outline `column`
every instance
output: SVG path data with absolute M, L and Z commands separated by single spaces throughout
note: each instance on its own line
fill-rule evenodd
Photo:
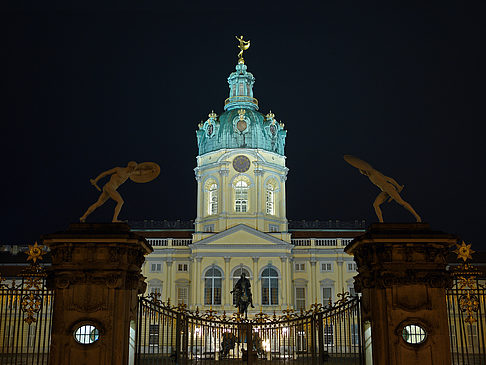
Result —
M 221 166 L 219 171 L 220 177 L 220 189 L 219 195 L 221 198 L 220 206 L 218 207 L 219 213 L 220 218 L 218 224 L 218 230 L 214 230 L 217 232 L 227 229 L 227 217 L 229 209 L 228 206 L 228 199 L 227 195 L 228 187 L 227 188 L 229 171 L 225 166 Z
M 293 272 L 291 264 L 294 258 L 288 257 L 288 260 L 286 261 L 287 273 L 287 278 L 286 283 L 288 296 L 287 297 L 287 303 L 289 304 L 294 303 L 293 298 L 294 297 L 293 293 Z
M 316 281 L 316 264 L 317 262 L 315 258 L 311 258 L 310 262 L 311 266 L 311 271 L 310 290 L 310 299 L 311 303 L 315 303 L 317 300 L 317 287 L 319 286 L 317 282 Z
M 337 277 L 336 294 L 337 296 L 337 293 L 341 293 L 347 291 L 346 283 L 344 283 L 344 274 L 343 269 L 344 271 L 343 261 L 341 257 L 338 257 L 336 261 L 337 265 Z
M 196 176 L 195 176 L 197 183 L 197 210 L 196 227 L 196 231 L 202 231 L 202 227 L 200 227 L 200 220 L 203 216 L 203 204 L 202 204 L 204 197 L 204 193 L 202 185 L 202 179 L 200 175 L 198 174 L 199 170 L 199 168 L 197 173 L 196 171 Z
M 261 306 L 261 291 L 259 287 L 260 280 L 258 278 L 258 263 L 259 257 L 252 257 L 252 284 L 251 282 L 252 287 L 253 303 L 257 309 L 260 304 Z
M 189 309 L 194 310 L 195 310 L 196 296 L 196 289 L 197 285 L 196 276 L 196 261 L 194 257 L 190 257 L 190 272 L 191 282 L 189 292 L 189 306 L 188 304 Z
M 225 278 L 224 291 L 224 302 L 223 302 L 225 310 L 228 312 L 231 309 L 232 305 L 232 296 L 230 292 L 233 288 L 232 287 L 232 281 L 230 273 L 230 265 L 231 257 L 227 256 L 224 257 L 225 267 L 224 271 L 225 270 L 224 274 Z
M 255 228 L 261 231 L 265 231 L 265 225 L 263 217 L 266 212 L 265 201 L 264 199 L 265 195 L 265 188 L 263 185 L 263 181 L 262 177 L 263 173 L 261 169 L 257 166 L 254 171 L 255 179 L 255 190 L 256 194 L 255 201 L 256 201 L 255 206 L 256 219 L 255 224 Z
M 287 286 L 288 275 L 287 271 L 287 267 L 286 263 L 287 259 L 286 257 L 280 257 L 281 262 L 282 274 L 281 281 L 280 285 L 282 289 L 282 301 L 280 302 L 279 300 L 279 304 L 281 303 L 282 307 L 286 308 L 289 303 L 289 294 Z
M 391 224 L 379 223 L 372 224 L 365 234 L 357 238 L 345 248 L 345 252 L 353 255 L 358 267 L 359 274 L 355 277 L 355 289 L 362 294 L 362 304 L 363 322 L 371 322 L 371 340 L 373 352 L 367 347 L 367 355 L 371 352 L 374 364 L 404 365 L 409 364 L 451 364 L 447 307 L 445 297 L 445 290 L 452 283 L 446 269 L 449 247 L 458 242 L 458 237 L 444 232 L 432 231 L 427 223 L 415 223 L 411 224 L 399 223 Z M 407 336 L 407 331 L 419 336 Z
M 138 294 L 142 294 L 146 287 L 141 271 L 145 256 L 153 251 L 144 238 L 131 232 L 129 226 L 124 223 L 91 224 L 83 223 L 70 225 L 67 231 L 43 235 L 43 243 L 50 248 L 52 256 L 52 265 L 49 269 L 48 285 L 54 292 L 51 342 L 49 360 L 51 364 L 93 365 L 110 364 L 128 364 L 129 356 L 130 322 L 137 322 Z M 76 342 L 74 334 L 87 325 L 94 326 L 99 332 L 99 338 L 92 344 L 84 344 Z
M 173 295 L 174 287 L 173 279 L 172 270 L 173 263 L 172 258 L 168 258 L 166 262 L 167 277 L 166 290 L 166 298 L 163 300 L 166 301 L 169 299 L 171 304 L 175 305 L 175 299 Z
M 195 299 L 195 305 L 201 308 L 203 302 L 202 299 L 202 294 L 204 290 L 204 283 L 202 283 L 201 276 L 201 264 L 202 258 L 200 257 L 196 257 L 196 271 L 195 276 L 196 274 L 195 283 L 196 290 Z

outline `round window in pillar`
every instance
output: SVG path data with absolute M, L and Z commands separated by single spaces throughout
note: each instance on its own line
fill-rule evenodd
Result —
M 91 344 L 99 340 L 100 334 L 100 332 L 98 328 L 92 324 L 84 324 L 80 326 L 77 326 L 73 334 L 76 341 L 77 342 L 81 344 L 87 344 L 85 345 Z
M 404 327 L 403 328 L 402 333 L 402 337 L 405 342 L 409 344 L 416 345 L 421 344 L 426 340 L 427 334 L 424 328 L 416 324 L 409 324 Z

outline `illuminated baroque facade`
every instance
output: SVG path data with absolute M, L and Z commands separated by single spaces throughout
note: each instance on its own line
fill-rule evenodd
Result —
M 158 292 L 162 300 L 186 304 L 191 308 L 233 311 L 233 299 L 230 292 L 243 271 L 249 277 L 253 292 L 254 312 L 262 310 L 269 312 L 290 307 L 297 309 L 304 308 L 315 302 L 326 304 L 337 299 L 337 293 L 344 291 L 353 292 L 353 277 L 356 273 L 353 258 L 343 252 L 343 247 L 357 235 L 364 232 L 364 222 L 343 223 L 337 222 L 288 222 L 286 216 L 286 182 L 288 169 L 284 152 L 286 132 L 283 122 L 278 122 L 271 110 L 265 115 L 259 112 L 258 101 L 253 96 L 254 77 L 241 61 L 228 79 L 230 93 L 221 116 L 212 111 L 205 122 L 201 122 L 196 133 L 199 152 L 195 174 L 197 185 L 197 215 L 193 224 L 159 222 L 147 221 L 132 225 L 132 229 L 145 236 L 154 248 L 154 252 L 148 256 L 143 273 L 147 278 L 149 292 Z

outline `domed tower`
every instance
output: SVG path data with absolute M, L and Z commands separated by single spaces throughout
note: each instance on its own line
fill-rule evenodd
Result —
M 218 116 L 213 110 L 209 115 L 207 121 L 199 123 L 199 128 L 196 132 L 199 152 L 195 174 L 198 186 L 197 217 L 195 223 L 194 242 L 198 241 L 213 233 L 222 232 L 240 223 L 289 242 L 285 198 L 285 183 L 288 170 L 285 164 L 284 150 L 286 134 L 283 123 L 277 121 L 271 111 L 265 115 L 259 112 L 258 101 L 253 96 L 254 75 L 248 72 L 240 51 L 239 60 L 235 70 L 228 78 L 230 92 L 229 98 L 225 100 L 224 112 Z

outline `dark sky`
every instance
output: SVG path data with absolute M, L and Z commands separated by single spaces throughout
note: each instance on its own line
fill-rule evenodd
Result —
M 42 234 L 66 228 L 99 196 L 88 180 L 112 166 L 124 166 L 129 160 L 158 162 L 162 169 L 160 178 L 142 186 L 129 181 L 119 189 L 126 201 L 120 219 L 195 219 L 196 210 L 196 184 L 193 170 L 197 153 L 195 129 L 213 108 L 220 115 L 229 92 L 226 79 L 235 68 L 237 51 L 235 35 L 242 34 L 252 42 L 245 56 L 248 69 L 257 77 L 254 91 L 263 114 L 271 109 L 288 129 L 286 152 L 289 171 L 287 183 L 287 218 L 294 220 L 307 219 L 376 220 L 371 203 L 380 191 L 341 158 L 343 154 L 355 154 L 406 186 L 402 195 L 433 228 L 458 234 L 478 249 L 486 250 L 483 238 L 485 219 L 485 139 L 483 134 L 485 89 L 485 48 L 484 7 L 478 2 L 398 2 L 339 1 L 316 5 L 302 4 L 290 9 L 268 1 L 223 3 L 199 2 L 116 2 L 64 2 L 56 3 L 40 2 L 34 5 L 21 2 L 0 5 L 2 63 L 1 152 L 4 160 L 1 182 L 1 244 L 31 243 Z M 383 205 L 385 221 L 413 221 L 413 217 L 396 203 Z M 112 201 L 91 216 L 91 221 L 110 220 L 114 205 Z

